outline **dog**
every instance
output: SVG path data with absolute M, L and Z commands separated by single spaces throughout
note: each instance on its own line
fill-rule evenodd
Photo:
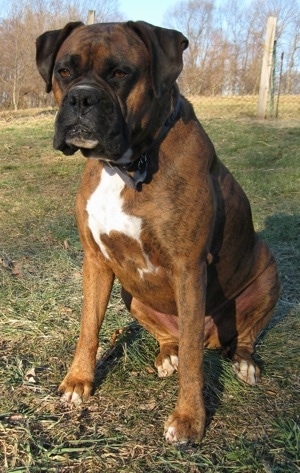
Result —
M 253 386 L 259 379 L 260 373 L 252 358 L 256 339 L 270 319 L 279 295 L 279 282 L 275 260 L 269 248 L 254 231 L 249 201 L 240 186 L 216 155 L 213 145 L 199 122 L 191 105 L 180 93 L 176 80 L 183 67 L 183 52 L 188 46 L 188 39 L 179 31 L 157 27 L 141 21 L 120 23 L 102 23 L 86 26 L 80 22 L 68 23 L 63 29 L 46 32 L 37 38 L 36 60 L 38 70 L 46 84 L 46 92 L 52 90 L 59 108 L 55 124 L 54 147 L 69 156 L 80 150 L 87 161 L 76 205 L 78 228 L 84 252 L 83 273 L 83 305 L 80 334 L 72 364 L 59 389 L 64 401 L 77 404 L 89 398 L 93 388 L 98 336 L 108 303 L 115 277 L 121 282 L 123 299 L 132 316 L 157 339 L 160 350 L 155 362 L 159 377 L 168 376 L 178 370 L 179 392 L 175 408 L 165 423 L 164 438 L 171 443 L 195 442 L 203 439 L 205 424 L 205 408 L 203 398 L 203 347 L 220 348 L 231 357 L 234 370 L 240 380 Z

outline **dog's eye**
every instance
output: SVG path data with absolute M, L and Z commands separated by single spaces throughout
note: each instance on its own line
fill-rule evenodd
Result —
M 66 68 L 63 68 L 58 71 L 61 77 L 64 78 L 69 78 L 71 75 L 70 71 Z
M 113 78 L 120 79 L 124 78 L 127 75 L 126 72 L 117 69 L 117 71 L 116 69 L 113 73 Z

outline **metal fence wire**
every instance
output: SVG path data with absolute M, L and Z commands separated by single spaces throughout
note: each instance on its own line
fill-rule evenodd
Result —
M 277 50 L 282 48 L 283 44 L 277 43 L 276 34 L 277 17 L 268 17 L 264 47 L 261 38 L 257 44 L 257 48 L 253 46 L 250 51 L 245 47 L 236 50 L 232 48 L 225 48 L 203 54 L 198 51 L 199 60 L 193 59 L 191 54 L 186 57 L 184 69 L 178 80 L 182 91 L 195 104 L 203 118 L 231 117 L 236 118 L 242 117 L 288 119 L 300 119 L 300 72 L 298 66 L 298 48 L 294 47 L 293 54 L 286 54 Z

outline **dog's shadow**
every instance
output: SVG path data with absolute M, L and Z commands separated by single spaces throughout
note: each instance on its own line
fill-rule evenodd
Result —
M 105 381 L 109 374 L 120 362 L 124 356 L 124 348 L 126 345 L 126 352 L 130 354 L 130 347 L 134 344 L 146 343 L 144 335 L 144 329 L 136 321 L 132 321 L 127 326 L 120 337 L 104 354 L 96 363 L 94 392 L 98 390 Z M 224 388 L 223 365 L 224 359 L 220 350 L 205 349 L 204 354 L 204 372 L 205 378 L 204 395 L 204 399 L 206 410 L 206 428 L 209 426 L 222 399 L 222 395 Z M 153 351 L 153 361 L 157 353 Z M 174 382 L 178 383 L 178 377 Z
M 95 375 L 94 390 L 99 389 L 106 379 L 109 373 L 117 366 L 121 359 L 124 355 L 124 348 L 125 346 L 129 347 L 138 340 L 142 338 L 142 333 L 144 329 L 135 321 L 131 321 L 122 332 L 121 336 L 116 338 L 115 342 L 112 344 L 98 360 L 96 364 Z
M 274 251 L 280 273 L 288 280 L 282 280 L 282 296 L 294 300 L 295 292 L 295 287 L 299 285 L 297 278 L 297 258 L 291 258 L 289 248 L 292 250 L 299 245 L 300 216 L 274 215 L 266 220 L 265 225 L 265 229 L 259 234 L 271 247 Z M 204 398 L 206 410 L 206 428 L 209 426 L 222 400 L 224 390 L 225 380 L 229 375 L 223 371 L 229 369 L 230 360 L 224 362 L 224 358 L 219 350 L 210 350 L 206 349 L 204 356 L 204 371 L 205 377 L 204 394 Z M 111 370 L 117 365 L 124 355 L 124 346 L 129 347 L 143 338 L 143 329 L 136 321 L 129 323 L 122 335 L 98 362 L 96 366 L 95 385 L 95 390 L 98 390 Z M 269 331 L 287 316 L 291 309 L 291 304 L 287 305 L 281 304 L 279 299 L 278 308 L 269 323 L 265 328 L 259 338 L 260 341 L 265 335 Z M 258 353 L 255 353 L 254 360 L 259 367 L 263 372 L 263 362 Z M 153 353 L 153 360 L 155 355 L 157 353 Z
M 265 224 L 265 228 L 260 233 L 260 237 L 266 241 L 270 246 L 274 254 L 277 263 L 281 287 L 281 294 L 274 314 L 264 331 L 263 334 L 267 332 L 274 327 L 290 314 L 290 313 L 298 304 L 298 296 L 300 289 L 299 267 L 300 255 L 300 214 L 291 215 L 279 214 L 274 214 L 266 219 Z

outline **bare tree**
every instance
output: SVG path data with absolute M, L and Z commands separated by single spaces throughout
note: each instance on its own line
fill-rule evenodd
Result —
M 167 26 L 181 30 L 189 39 L 190 45 L 185 54 L 185 68 L 179 80 L 185 93 L 207 95 L 229 95 L 256 94 L 258 91 L 266 24 L 268 16 L 276 16 L 278 20 L 277 41 L 278 57 L 284 51 L 284 59 L 282 75 L 282 91 L 291 94 L 300 92 L 300 0 L 289 1 L 285 0 L 225 0 L 217 3 L 213 0 L 180 0 L 166 12 L 165 22 Z M 69 21 L 74 20 L 86 21 L 88 9 L 96 10 L 96 21 L 111 21 L 123 19 L 118 10 L 118 0 L 30 0 L 11 0 L 5 18 L 0 19 L 0 40 L 1 44 L 0 67 L 0 108 L 7 107 L 15 108 L 53 105 L 52 96 L 45 93 L 43 84 L 36 70 L 35 63 L 35 38 L 45 30 L 59 28 Z
M 174 7 L 169 9 L 166 15 L 168 26 L 178 29 L 184 32 L 189 39 L 189 47 L 185 54 L 185 68 L 181 80 L 185 88 L 185 92 L 191 94 L 211 94 L 219 93 L 222 86 L 217 71 L 225 67 L 224 63 L 225 59 L 224 51 L 226 49 L 220 28 L 217 27 L 214 18 L 215 5 L 213 1 L 191 0 L 178 2 Z
M 169 9 L 166 16 L 168 25 L 181 30 L 190 39 L 190 46 L 185 55 L 185 70 L 180 80 L 186 93 L 197 94 L 228 94 L 232 95 L 251 94 L 256 94 L 258 90 L 266 24 L 268 16 L 274 16 L 278 17 L 277 48 L 286 51 L 287 62 L 288 66 L 284 72 L 286 90 L 290 92 L 297 89 L 295 80 L 299 78 L 299 67 L 300 63 L 299 54 L 299 21 L 300 15 L 299 0 L 288 2 L 284 0 L 253 0 L 249 2 L 244 2 L 240 0 L 224 0 L 218 8 L 212 1 L 190 0 L 182 0 Z
M 8 16 L 0 21 L 0 40 L 1 44 L 0 67 L 0 107 L 11 107 L 15 109 L 22 107 L 44 106 L 52 103 L 52 97 L 45 94 L 43 84 L 36 70 L 35 61 L 35 38 L 45 30 L 62 28 L 67 21 L 76 20 L 86 21 L 88 10 L 92 8 L 96 10 L 96 21 L 111 21 L 118 17 L 118 0 L 91 1 L 85 0 L 34 0 L 14 0 L 10 3 Z
M 292 24 L 293 33 L 289 39 L 290 39 L 288 50 L 288 54 L 287 58 L 288 60 L 288 64 L 285 76 L 285 93 L 290 94 L 293 92 L 299 94 L 300 92 L 300 14 L 294 18 L 293 26 Z

